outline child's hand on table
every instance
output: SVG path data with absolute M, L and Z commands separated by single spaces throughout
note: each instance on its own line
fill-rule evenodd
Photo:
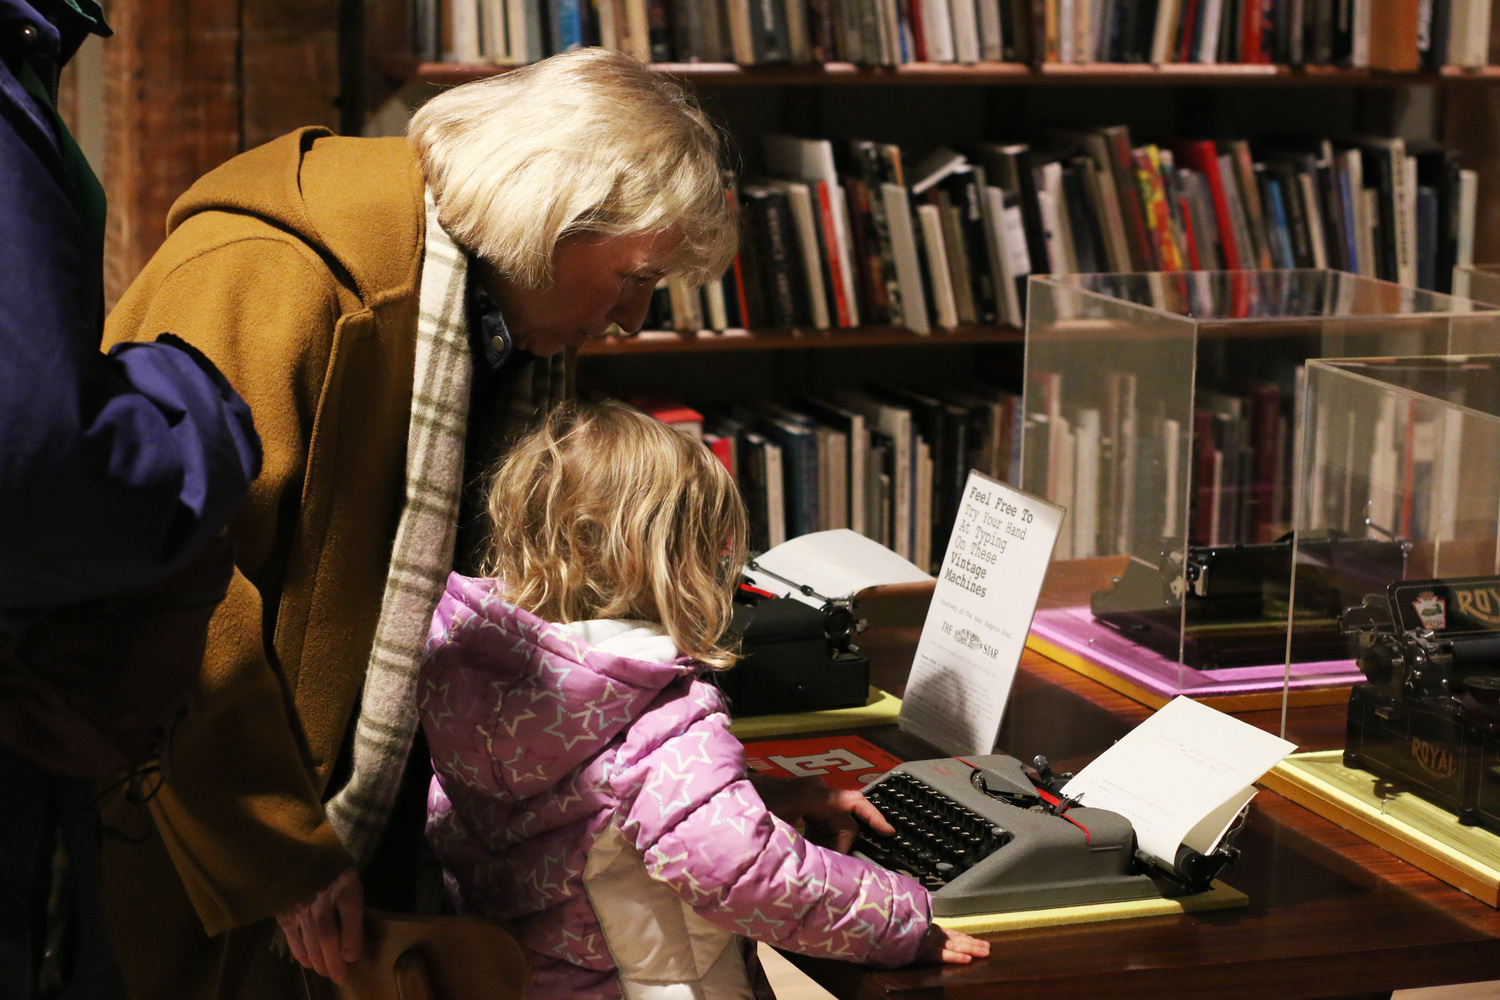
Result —
M 918 950 L 917 961 L 926 962 L 939 962 L 951 964 L 966 964 L 976 957 L 988 957 L 990 950 L 989 942 L 971 936 L 958 931 L 950 930 L 931 924 Z

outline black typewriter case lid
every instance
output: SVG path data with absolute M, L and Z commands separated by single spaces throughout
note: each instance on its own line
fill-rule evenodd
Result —
M 761 601 L 755 605 L 735 604 L 731 629 L 747 640 L 759 642 L 774 642 L 813 639 L 822 639 L 824 632 L 824 612 L 793 598 L 779 598 Z

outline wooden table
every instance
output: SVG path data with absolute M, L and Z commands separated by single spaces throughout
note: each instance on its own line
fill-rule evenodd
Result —
M 1268 790 L 1261 790 L 1252 804 L 1248 825 L 1237 841 L 1243 857 L 1225 881 L 1249 896 L 1249 908 L 988 935 L 992 956 L 971 966 L 921 967 L 886 972 L 795 955 L 792 960 L 838 998 L 1024 998 L 1038 1000 L 1222 998 L 1252 1000 L 1380 995 L 1395 989 L 1500 979 L 1500 913 Z M 1044 753 L 1057 770 L 1076 770 L 1149 715 L 1149 709 L 1028 650 L 1015 682 L 997 748 L 1025 760 Z M 878 685 L 900 691 L 917 632 L 891 630 L 864 638 Z M 1337 748 L 1343 739 L 1343 708 L 1292 709 L 1286 735 L 1304 750 Z M 934 755 L 931 749 L 889 726 L 861 732 L 907 759 Z M 1241 714 L 1263 730 L 1279 731 L 1280 711 Z

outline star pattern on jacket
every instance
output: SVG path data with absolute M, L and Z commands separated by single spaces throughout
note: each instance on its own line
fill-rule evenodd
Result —
M 570 867 L 567 863 L 567 856 L 565 851 L 563 854 L 544 854 L 541 859 L 542 870 L 538 885 L 543 892 L 550 896 L 562 889 L 565 883 L 566 878 L 570 873 Z M 558 878 L 562 877 L 563 881 L 555 880 L 553 876 L 554 869 Z
M 566 680 L 572 669 L 559 663 L 558 658 L 543 651 L 538 647 L 533 647 L 537 652 L 535 664 L 537 672 L 534 676 L 535 683 L 530 690 L 531 705 L 546 699 L 553 699 L 566 705 L 568 698 L 564 688 Z
M 489 792 L 489 788 L 480 778 L 481 773 L 480 768 L 465 761 L 456 750 L 452 757 L 444 767 L 447 772 L 464 786 L 482 792 Z
M 744 836 L 747 829 L 747 817 L 742 813 L 743 801 L 736 793 L 737 789 L 715 797 L 713 807 L 712 826 L 725 826 L 734 830 L 739 836 Z
M 713 765 L 714 759 L 709 755 L 706 746 L 709 734 L 694 731 L 674 740 L 664 748 L 665 752 L 670 753 L 676 761 L 679 769 L 686 770 L 695 764 Z
M 559 814 L 567 815 L 570 805 L 583 802 L 583 794 L 579 786 L 583 778 L 582 773 L 575 772 L 574 776 L 568 781 L 560 785 L 558 795 L 550 804 Z
M 439 730 L 443 729 L 446 723 L 453 718 L 454 712 L 448 701 L 451 684 L 446 682 L 440 685 L 429 679 L 425 684 L 419 710 L 428 724 Z M 441 711 L 437 710 L 434 704 L 435 699 L 441 703 Z
M 676 887 L 687 899 L 690 905 L 699 905 L 716 899 L 718 894 L 717 888 L 706 888 L 687 864 L 689 853 L 685 848 L 681 853 L 669 856 L 664 854 L 658 849 L 654 849 L 646 854 L 647 871 L 653 878 Z
M 584 957 L 593 961 L 599 961 L 604 957 L 600 950 L 598 935 L 591 930 L 583 933 L 578 933 L 569 928 L 563 928 L 560 936 L 564 945 L 569 950 L 575 950 Z
M 814 900 L 823 897 L 828 885 L 813 872 L 797 869 L 782 875 L 782 891 L 772 902 L 773 906 L 782 907 L 794 914 L 794 919 L 799 921 L 812 906 Z
M 497 715 L 500 719 L 499 723 L 506 731 L 507 737 L 514 738 L 518 728 L 522 723 L 537 718 L 536 713 L 529 708 L 524 708 L 507 718 L 504 712 L 500 710 L 502 706 L 497 706 Z
M 598 721 L 592 728 L 597 732 L 603 732 L 618 723 L 628 723 L 632 717 L 629 708 L 633 699 L 631 693 L 619 685 L 612 679 L 606 677 L 604 687 L 598 697 L 591 699 L 585 703 L 588 713 L 598 715 Z
M 785 920 L 765 913 L 757 905 L 747 916 L 732 921 L 744 936 L 760 940 L 769 938 L 778 939 L 783 936 Z
M 593 740 L 597 735 L 585 725 L 567 726 L 570 721 L 582 720 L 586 723 L 587 718 L 594 713 L 588 708 L 580 712 L 569 712 L 565 703 L 557 705 L 557 716 L 554 722 L 541 730 L 561 742 L 565 751 L 571 751 L 577 743 L 586 740 Z
M 693 804 L 695 793 L 691 770 L 680 767 L 675 768 L 664 762 L 659 769 L 648 779 L 643 792 L 658 802 L 660 815 L 669 815 L 687 808 Z
M 528 755 L 529 749 L 523 743 L 518 743 L 510 757 L 501 761 L 512 784 L 517 785 L 524 783 L 529 778 L 541 779 L 545 777 L 547 761 L 543 760 L 538 761 L 528 769 L 523 769 L 516 766 L 520 760 Z

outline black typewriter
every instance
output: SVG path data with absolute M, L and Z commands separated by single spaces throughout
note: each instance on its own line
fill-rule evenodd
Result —
M 1500 831 L 1500 576 L 1399 581 L 1345 613 L 1344 622 L 1359 644 L 1358 666 L 1367 679 L 1352 689 L 1348 709 L 1344 762 L 1455 812 L 1460 822 Z
M 731 630 L 741 641 L 740 659 L 733 668 L 710 675 L 724 693 L 735 717 L 847 708 L 866 704 L 869 697 L 869 662 L 852 640 L 864 627 L 855 598 L 829 598 L 815 593 L 811 588 L 785 581 L 822 604 L 818 607 L 791 597 L 775 597 L 742 581 L 735 594 Z M 775 577 L 752 562 L 751 567 Z
M 861 825 L 852 853 L 920 880 L 930 891 L 935 915 L 952 916 L 1179 896 L 1206 890 L 1214 878 L 1238 856 L 1227 842 L 1209 856 L 1182 848 L 1171 873 L 1137 853 L 1132 823 L 1114 811 L 1085 807 L 1061 795 L 1060 788 L 1071 775 L 1054 775 L 1041 757 L 1031 769 L 1009 755 L 991 755 L 909 762 L 896 767 L 866 789 L 865 794 L 897 831 L 888 837 Z
M 1181 647 L 1182 663 L 1198 670 L 1285 662 L 1292 560 L 1292 535 L 1270 543 L 1187 547 L 1185 559 L 1180 541 L 1166 540 L 1155 563 L 1133 555 L 1123 575 L 1091 598 L 1093 617 L 1135 642 L 1176 662 Z M 1403 577 L 1408 547 L 1403 541 L 1329 536 L 1299 542 L 1296 614 L 1292 622 L 1292 662 L 1352 659 L 1357 653 L 1355 642 L 1340 627 L 1340 613 L 1372 590 Z

